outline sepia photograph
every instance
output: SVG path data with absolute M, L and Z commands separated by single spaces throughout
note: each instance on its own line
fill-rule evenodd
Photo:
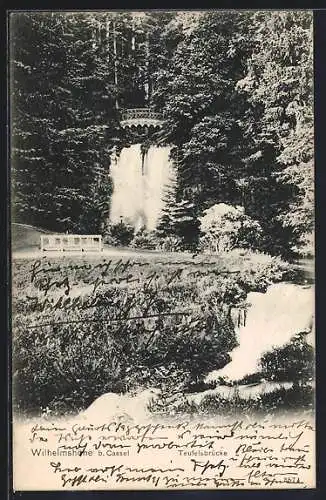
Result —
M 13 490 L 211 490 L 315 488 L 315 285 L 313 12 L 308 10 L 152 10 L 142 11 L 13 11 L 8 14 L 11 208 L 11 305 Z

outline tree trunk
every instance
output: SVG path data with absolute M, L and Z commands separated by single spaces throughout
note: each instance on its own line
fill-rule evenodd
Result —
M 114 82 L 116 90 L 116 94 L 118 90 L 118 72 L 117 49 L 117 45 L 116 28 L 116 24 L 114 20 L 113 22 L 113 42 L 114 62 Z M 115 105 L 116 109 L 120 109 L 119 108 L 118 98 L 116 96 Z

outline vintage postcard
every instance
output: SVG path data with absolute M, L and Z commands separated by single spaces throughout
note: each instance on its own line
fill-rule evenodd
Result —
M 106 11 L 13 11 L 9 13 L 9 49 L 12 282 L 12 341 L 13 487 L 15 491 L 124 490 L 186 490 L 299 489 L 315 487 L 314 197 L 313 18 L 312 11 L 239 11 L 235 10 L 171 11 Z

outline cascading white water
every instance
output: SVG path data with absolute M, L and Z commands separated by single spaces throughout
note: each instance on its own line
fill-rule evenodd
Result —
M 305 337 L 310 344 L 314 344 L 314 335 L 312 330 L 314 307 L 314 294 L 312 286 L 303 286 L 292 283 L 278 283 L 270 286 L 266 293 L 250 292 L 246 300 L 250 304 L 247 317 L 246 324 L 238 329 L 238 339 L 239 345 L 230 353 L 232 361 L 220 370 L 213 371 L 206 378 L 207 382 L 215 380 L 222 376 L 234 380 L 238 380 L 245 376 L 256 372 L 262 354 L 275 348 L 284 346 L 295 334 L 306 331 L 312 331 Z
M 173 175 L 173 170 L 172 163 L 169 158 L 170 148 L 164 147 L 150 146 L 142 161 L 141 144 L 135 144 L 131 146 L 123 149 L 116 163 L 112 162 L 111 169 L 111 175 L 113 182 L 113 192 L 111 203 L 110 219 L 112 223 L 119 223 L 121 219 L 130 224 L 137 230 L 144 226 L 149 230 L 155 230 L 164 204 L 163 198 L 164 190 L 169 184 Z

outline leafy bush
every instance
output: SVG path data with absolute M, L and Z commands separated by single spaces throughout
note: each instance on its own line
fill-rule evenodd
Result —
M 157 236 L 155 232 L 146 230 L 144 227 L 143 229 L 142 229 L 136 233 L 131 241 L 130 246 L 134 248 L 139 248 L 153 250 L 158 249 L 160 246 L 161 241 L 159 237 Z
M 218 253 L 225 251 L 229 251 L 235 248 L 250 248 L 255 249 L 259 247 L 262 236 L 262 229 L 257 221 L 254 220 L 245 214 L 242 207 L 234 207 L 223 203 L 214 205 L 205 211 L 200 220 L 201 224 L 200 228 L 202 235 L 200 239 L 200 249 Z
M 225 279 L 222 286 L 226 286 L 229 290 L 228 280 L 233 287 L 235 284 L 244 296 L 250 291 L 261 292 L 265 292 L 269 285 L 285 280 L 290 280 L 295 276 L 296 272 L 294 268 L 287 262 L 277 256 L 273 256 L 256 251 L 245 249 L 234 249 L 228 252 L 224 252 L 220 253 L 220 257 L 223 263 L 223 269 L 230 271 L 230 274 L 226 274 Z M 232 273 L 238 273 L 236 281 L 231 278 Z
M 307 343 L 304 334 L 298 334 L 289 342 L 285 346 L 277 348 L 263 355 L 260 362 L 262 375 L 268 380 L 279 381 L 284 381 L 288 380 L 293 381 L 298 384 L 301 384 L 309 380 L 311 380 L 314 374 L 314 350 L 312 346 Z
M 104 243 L 109 244 L 115 246 L 120 246 L 118 245 L 126 246 L 130 244 L 134 236 L 134 228 L 130 225 L 121 220 L 118 224 L 111 224 L 108 229 L 107 235 L 104 235 Z
M 183 251 L 183 242 L 182 238 L 175 235 L 176 236 L 168 236 L 161 238 L 161 241 L 159 247 L 162 251 L 171 252 Z

